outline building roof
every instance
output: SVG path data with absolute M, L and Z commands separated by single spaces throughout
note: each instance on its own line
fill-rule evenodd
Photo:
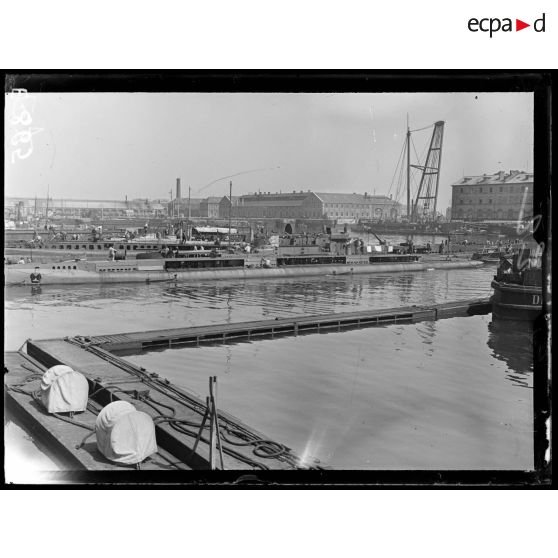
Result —
M 232 204 L 234 205 L 238 205 L 239 201 L 241 198 L 241 196 L 232 196 Z M 229 197 L 227 194 L 220 199 L 220 203 L 224 203 L 225 201 L 228 205 L 229 201 Z
M 305 198 L 299 199 L 290 199 L 286 198 L 272 199 L 268 198 L 264 200 L 252 197 L 242 200 L 238 205 L 242 207 L 257 207 L 261 206 L 272 207 L 301 207 L 303 204 Z
M 306 192 L 289 192 L 267 193 L 262 193 L 248 194 L 241 196 L 244 200 L 257 201 L 284 200 L 298 200 L 300 201 L 306 199 L 313 192 L 308 191 Z
M 219 204 L 222 199 L 222 197 L 208 197 L 204 199 L 203 199 L 201 203 L 214 204 Z
M 478 176 L 465 176 L 452 184 L 452 186 L 473 185 L 493 184 L 498 185 L 513 183 L 524 183 L 533 181 L 533 173 L 522 171 L 510 170 L 508 174 L 504 171 L 500 171 L 491 175 L 489 174 L 485 174 Z
M 397 203 L 396 201 L 384 195 L 377 195 L 360 194 L 352 193 L 354 194 L 340 193 L 315 193 L 324 203 L 346 203 L 361 204 L 365 203 L 374 204 L 388 204 L 392 205 Z

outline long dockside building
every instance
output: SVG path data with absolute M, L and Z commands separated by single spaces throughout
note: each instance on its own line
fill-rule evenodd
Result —
M 328 193 L 308 191 L 277 192 L 259 192 L 232 197 L 232 203 L 228 196 L 213 196 L 201 199 L 183 197 L 177 187 L 177 196 L 170 200 L 152 200 L 144 199 L 122 200 L 90 200 L 51 198 L 6 198 L 5 209 L 5 219 L 21 220 L 35 216 L 46 216 L 47 210 L 50 217 L 69 217 L 99 219 L 105 218 L 142 217 L 200 218 L 211 220 L 232 218 L 237 219 L 302 219 L 329 220 L 348 223 L 356 223 L 363 221 L 398 220 L 404 213 L 404 207 L 390 197 L 365 193 Z
M 329 193 L 318 193 L 310 191 L 294 191 L 290 193 L 256 193 L 233 198 L 232 205 L 227 195 L 222 199 L 220 205 L 220 218 L 226 218 L 230 210 L 233 218 L 276 218 L 299 219 L 325 219 L 357 223 L 361 220 L 397 220 L 402 214 L 403 206 L 389 197 L 372 195 L 365 193 L 361 194 Z

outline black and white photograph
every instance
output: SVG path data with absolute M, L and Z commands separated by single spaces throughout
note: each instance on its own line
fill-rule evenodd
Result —
M 333 484 L 536 483 L 548 478 L 548 411 L 550 296 L 549 117 L 540 103 L 540 77 L 510 75 L 451 80 L 451 76 L 332 74 L 270 76 L 266 74 L 174 75 L 14 74 L 6 76 L 4 123 L 4 482 L 12 484 L 149 483 Z

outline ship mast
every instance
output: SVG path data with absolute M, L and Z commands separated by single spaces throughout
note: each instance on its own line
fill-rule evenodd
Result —
M 230 181 L 229 203 L 229 214 L 228 225 L 229 233 L 228 238 L 229 240 L 228 245 L 229 251 L 230 253 L 231 237 L 231 224 L 232 204 L 232 181 Z
M 192 239 L 191 238 L 191 208 L 191 188 L 189 185 L 188 190 L 188 240 Z
M 46 212 L 45 216 L 46 220 L 46 224 L 48 227 L 48 220 L 49 202 L 49 185 L 47 185 L 47 191 L 46 208 Z
M 411 131 L 409 127 L 409 113 L 407 113 L 407 222 L 411 222 Z

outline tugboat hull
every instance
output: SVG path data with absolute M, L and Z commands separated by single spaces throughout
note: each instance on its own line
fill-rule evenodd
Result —
M 542 291 L 540 286 L 528 286 L 502 282 L 494 280 L 491 284 L 494 290 L 494 294 L 492 299 L 493 305 L 493 313 L 495 317 L 503 319 L 518 320 L 525 320 L 534 321 L 542 312 Z

